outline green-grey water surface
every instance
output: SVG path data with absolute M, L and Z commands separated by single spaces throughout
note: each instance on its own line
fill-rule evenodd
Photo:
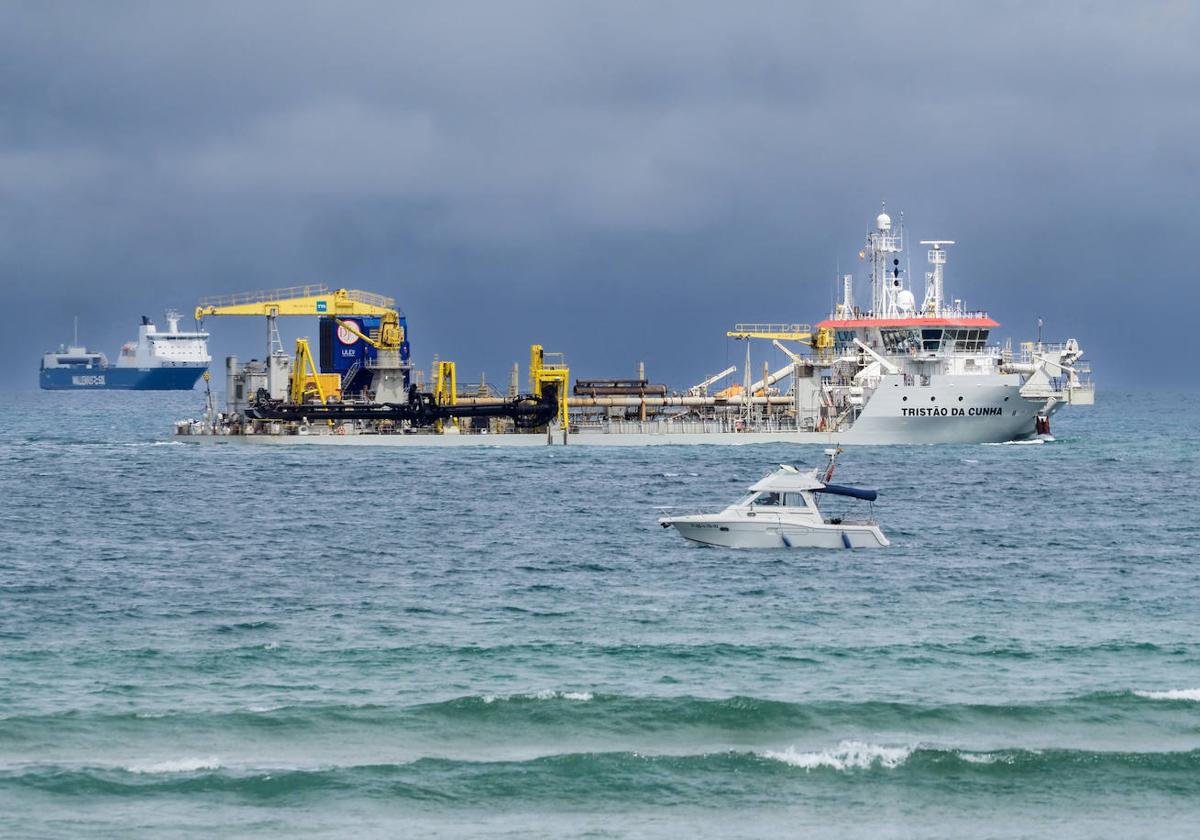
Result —
M 693 547 L 655 525 L 656 505 L 726 503 L 777 462 L 817 464 L 821 451 L 807 447 L 337 449 L 182 445 L 169 441 L 170 420 L 199 411 L 199 395 L 14 393 L 0 401 L 0 833 L 13 837 L 678 836 L 998 837 L 1191 836 L 1200 820 L 1200 501 L 1195 398 L 1103 393 L 1094 410 L 1067 409 L 1054 419 L 1057 442 L 1040 446 L 866 447 L 845 452 L 838 480 L 881 488 L 877 510 L 890 550 L 741 552 Z

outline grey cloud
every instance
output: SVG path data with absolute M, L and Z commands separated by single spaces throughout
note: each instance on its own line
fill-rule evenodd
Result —
M 27 388 L 50 323 L 66 323 L 76 311 L 93 324 L 97 343 L 114 350 L 141 312 L 219 292 L 319 280 L 392 292 L 410 312 L 417 357 L 450 356 L 499 376 L 533 339 L 557 345 L 587 374 L 621 374 L 642 356 L 677 387 L 723 366 L 727 321 L 818 319 L 828 307 L 836 268 L 849 266 L 880 198 L 907 214 L 914 235 L 958 238 L 947 282 L 1022 333 L 1037 315 L 1081 338 L 1116 382 L 1136 377 L 1113 321 L 1152 316 L 1158 300 L 1196 301 L 1188 225 L 1197 180 L 1197 12 L 1191 4 L 443 3 L 9 4 L 0 16 L 0 281 L 43 319 L 0 334 L 4 385 Z M 258 330 L 221 324 L 215 348 L 253 354 Z M 1182 332 L 1168 331 L 1175 350 L 1185 352 Z

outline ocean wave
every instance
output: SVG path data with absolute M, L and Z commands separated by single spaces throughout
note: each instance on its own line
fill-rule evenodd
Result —
M 136 763 L 124 768 L 133 774 L 181 773 L 194 773 L 200 771 L 209 771 L 221 769 L 222 765 L 219 759 L 215 757 L 200 758 L 193 757 L 187 758 L 144 763 Z
M 559 699 L 564 700 L 586 702 L 594 699 L 594 693 L 583 691 L 560 691 L 548 689 L 543 689 L 536 692 L 512 695 L 502 695 L 486 694 L 479 697 L 485 705 L 490 705 L 497 702 L 508 702 L 526 700 L 533 700 L 542 701 Z M 467 697 L 459 700 L 474 701 L 476 697 Z
M 937 786 L 939 791 L 974 788 L 989 793 L 1000 782 L 1009 790 L 1045 791 L 1047 785 L 1086 793 L 1117 782 L 1126 790 L 1155 791 L 1191 801 L 1200 795 L 1200 750 L 1181 752 L 1132 752 L 1014 748 L 975 752 L 947 746 L 878 744 L 845 740 L 825 750 L 729 751 L 675 754 L 632 752 L 574 752 L 523 759 L 476 761 L 429 756 L 401 763 L 340 764 L 300 767 L 264 763 L 225 766 L 215 758 L 187 758 L 126 766 L 23 765 L 0 768 L 0 790 L 37 790 L 64 796 L 144 796 L 155 793 L 228 795 L 245 800 L 283 800 L 294 804 L 298 798 L 346 797 L 399 801 L 435 801 L 473 808 L 484 802 L 520 806 L 525 803 L 692 805 L 761 803 L 764 797 L 804 796 L 821 786 L 834 790 L 843 785 Z
M 1194 688 L 1190 689 L 1178 689 L 1154 691 L 1148 690 L 1138 690 L 1133 692 L 1135 696 L 1153 700 L 1186 701 L 1195 701 L 1200 702 L 1200 688 Z
M 1017 726 L 1030 733 L 1052 732 L 1068 725 L 1079 731 L 1132 725 L 1169 734 L 1191 726 L 1190 711 L 1180 703 L 1200 701 L 1200 689 L 1107 691 L 1042 701 L 1002 703 L 922 703 L 876 700 L 860 701 L 819 699 L 792 701 L 742 696 L 707 698 L 689 695 L 633 696 L 575 687 L 506 693 L 494 692 L 459 696 L 427 703 L 293 703 L 280 696 L 264 696 L 249 704 L 231 708 L 165 710 L 159 706 L 125 712 L 76 710 L 38 715 L 0 715 L 0 743 L 17 744 L 102 731 L 121 738 L 157 736 L 168 729 L 176 735 L 237 732 L 334 733 L 408 730 L 518 739 L 530 733 L 556 737 L 561 733 L 619 735 L 699 733 L 724 740 L 780 734 L 849 735 L 861 732 L 963 732 Z
M 831 768 L 836 770 L 857 769 L 868 769 L 876 766 L 890 769 L 901 766 L 912 752 L 914 747 L 890 747 L 855 741 L 842 741 L 835 749 L 810 752 L 796 751 L 792 746 L 782 751 L 768 751 L 761 753 L 763 757 L 804 769 Z

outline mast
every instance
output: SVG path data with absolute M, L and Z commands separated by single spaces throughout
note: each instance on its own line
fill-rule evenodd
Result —
M 894 255 L 903 250 L 903 221 L 898 231 L 893 230 L 891 217 L 885 212 L 880 213 L 875 220 L 876 229 L 867 236 L 867 249 L 871 262 L 872 310 L 873 317 L 896 317 L 899 309 L 898 300 L 904 289 L 898 260 Z
M 846 274 L 842 276 L 842 299 L 836 308 L 834 316 L 844 319 L 854 318 L 853 274 Z
M 944 302 L 943 270 L 946 262 L 946 253 L 943 246 L 956 244 L 950 240 L 921 240 L 920 244 L 932 246 L 928 253 L 928 261 L 933 266 L 933 270 L 925 273 L 926 281 L 926 289 L 922 310 L 924 314 L 936 317 L 940 316 L 943 310 Z

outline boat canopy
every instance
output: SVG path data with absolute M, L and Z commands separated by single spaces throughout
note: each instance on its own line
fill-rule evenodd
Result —
M 750 489 L 753 492 L 790 492 L 813 491 L 823 486 L 822 482 L 816 478 L 816 471 L 799 472 L 794 468 L 781 468 L 755 483 Z
M 815 489 L 812 492 L 827 493 L 852 497 L 869 501 L 875 501 L 878 496 L 878 491 L 871 489 L 865 489 L 839 485 L 827 484 L 823 486 Z

